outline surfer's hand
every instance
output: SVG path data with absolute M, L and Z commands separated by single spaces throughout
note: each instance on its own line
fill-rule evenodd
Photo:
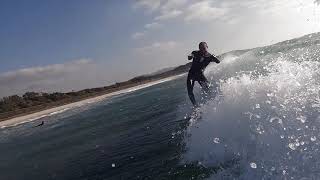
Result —
M 214 62 L 218 63 L 216 64 L 220 63 L 220 60 L 216 57 L 212 55 L 211 57 L 211 61 Z
M 194 58 L 196 51 L 192 51 L 188 56 L 188 60 L 192 60 Z

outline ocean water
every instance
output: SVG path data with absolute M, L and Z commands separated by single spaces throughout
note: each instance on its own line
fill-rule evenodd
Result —
M 320 128 L 320 34 L 312 34 L 303 37 L 283 42 L 270 46 L 241 51 L 234 51 L 221 55 L 221 64 L 211 64 L 205 72 L 218 94 L 215 98 L 208 98 L 202 94 L 198 85 L 195 90 L 197 99 L 204 99 L 200 109 L 193 110 L 186 93 L 186 76 L 98 102 L 71 109 L 27 123 L 12 127 L 0 129 L 0 179 L 16 180 L 25 179 L 135 179 L 298 179 L 319 179 L 320 175 Z M 34 127 L 42 121 L 46 121 L 42 127 Z

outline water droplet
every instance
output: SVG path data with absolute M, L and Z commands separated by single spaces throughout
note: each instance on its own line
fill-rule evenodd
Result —
M 214 138 L 214 143 L 220 143 L 220 139 L 218 138 Z
M 284 135 L 281 135 L 280 138 L 283 139 L 284 137 Z
M 256 104 L 255 108 L 256 106 L 256 109 L 259 109 L 260 108 L 260 104 Z
M 275 167 L 271 167 L 271 171 L 275 171 L 276 168 Z
M 286 174 L 286 170 L 283 170 L 282 173 L 284 176 Z
M 282 124 L 282 119 L 278 117 L 272 117 L 270 120 L 271 124 L 273 121 L 278 121 L 279 124 Z
M 301 117 L 297 117 L 296 119 L 302 121 L 300 122 L 305 123 L 307 118 L 304 116 L 299 116 Z
M 256 129 L 259 134 L 263 134 L 264 131 L 262 130 L 260 126 L 258 127 L 256 128 L 258 129 Z
M 244 114 L 249 115 L 249 119 L 251 120 L 252 119 L 253 113 L 249 112 L 245 112 Z
M 288 145 L 290 149 L 295 150 L 296 150 L 296 148 L 294 144 L 293 143 L 289 143 L 289 145 Z
M 111 167 L 112 166 L 114 168 L 116 166 L 115 163 L 112 163 Z
M 314 136 L 313 136 L 309 139 L 313 142 L 316 141 L 317 138 Z
M 250 164 L 251 168 L 256 169 L 257 167 L 256 163 L 252 162 Z

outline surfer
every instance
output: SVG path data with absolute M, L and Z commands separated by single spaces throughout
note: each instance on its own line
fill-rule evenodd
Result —
M 209 93 L 210 88 L 209 87 L 209 82 L 205 76 L 204 77 L 204 72 L 205 68 L 209 65 L 210 62 L 214 62 L 219 63 L 221 62 L 213 55 L 208 52 L 208 46 L 206 42 L 200 42 L 199 45 L 199 49 L 198 51 L 194 51 L 188 56 L 188 60 L 193 60 L 192 63 L 191 67 L 188 74 L 187 81 L 187 85 L 188 95 L 194 107 L 197 107 L 198 105 L 196 101 L 193 93 L 193 89 L 195 81 L 197 81 L 200 85 L 204 91 L 205 93 Z
M 44 126 L 42 125 L 44 125 L 44 121 L 41 122 L 41 123 L 34 127 Z

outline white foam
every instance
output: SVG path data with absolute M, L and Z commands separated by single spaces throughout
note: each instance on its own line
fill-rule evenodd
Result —
M 317 118 L 320 111 L 319 107 L 320 87 L 320 62 L 314 60 L 318 53 L 318 49 L 304 48 L 305 55 L 291 47 L 290 51 L 279 53 L 271 53 L 265 50 L 262 56 L 257 56 L 254 50 L 236 58 L 232 55 L 225 58 L 232 57 L 225 65 L 223 60 L 221 65 L 213 65 L 208 69 L 207 74 L 221 80 L 220 87 L 223 98 L 220 102 L 210 101 L 201 108 L 201 120 L 191 124 L 188 128 L 189 133 L 186 142 L 188 150 L 185 154 L 184 161 L 200 161 L 207 167 L 213 167 L 237 159 L 236 163 L 227 169 L 222 170 L 212 176 L 211 179 L 220 179 L 227 176 L 238 179 L 277 179 L 311 177 L 320 167 L 315 159 L 319 159 L 320 144 L 317 139 L 320 135 L 320 122 Z M 219 137 L 220 143 L 216 143 L 212 139 Z M 290 49 L 278 46 L 274 48 L 285 49 Z

